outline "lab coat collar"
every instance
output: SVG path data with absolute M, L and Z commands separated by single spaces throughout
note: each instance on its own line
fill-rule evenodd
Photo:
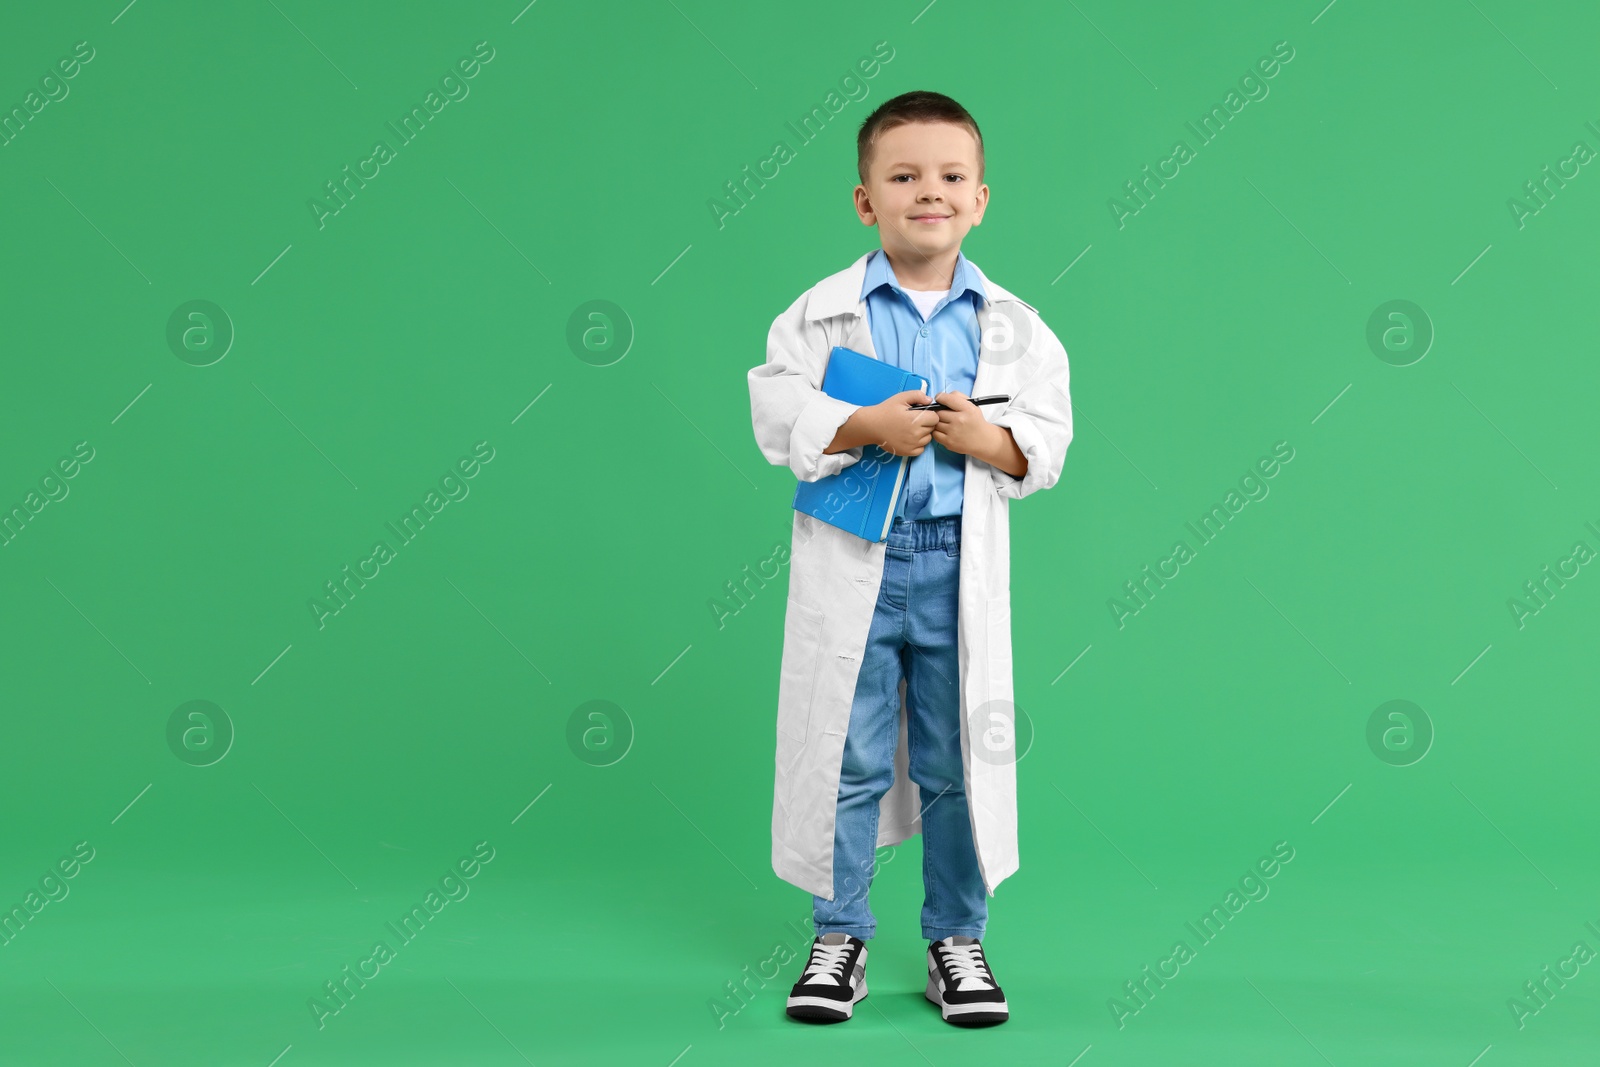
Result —
M 806 321 L 813 321 L 846 314 L 860 314 L 863 302 L 861 295 L 868 261 L 872 254 L 869 250 L 847 268 L 823 279 L 812 289 L 805 313 Z M 986 296 L 985 305 L 1006 301 L 1018 303 L 1037 313 L 1033 307 L 992 281 L 971 261 L 967 259 L 967 265 L 976 277 Z

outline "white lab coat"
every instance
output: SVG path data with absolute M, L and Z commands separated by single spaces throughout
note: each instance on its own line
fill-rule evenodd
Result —
M 1029 464 L 1021 480 L 969 455 L 965 463 L 958 622 L 963 762 L 972 833 L 987 894 L 1018 868 L 1010 594 L 1009 503 L 1056 484 L 1072 434 L 1068 359 L 1061 344 L 1032 307 L 978 272 L 989 301 L 980 311 L 980 358 L 971 395 L 1010 394 L 1011 402 L 979 407 L 989 421 L 1008 428 Z M 882 577 L 886 544 L 866 540 L 795 510 L 777 715 L 772 865 L 781 879 L 831 901 L 836 802 L 844 742 L 853 698 Z M 804 293 L 774 321 L 768 336 L 766 362 L 748 371 L 755 439 L 769 463 L 788 466 L 800 480 L 813 482 L 861 460 L 862 446 L 826 456 L 823 451 L 856 407 L 820 392 L 828 355 L 836 344 L 876 357 L 861 289 L 869 252 Z M 909 776 L 905 688 L 902 680 L 894 783 L 881 801 L 877 846 L 895 845 L 920 832 L 924 801 Z

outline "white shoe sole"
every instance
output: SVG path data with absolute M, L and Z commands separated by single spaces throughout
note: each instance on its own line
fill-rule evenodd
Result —
M 936 976 L 931 971 L 925 989 L 925 997 L 940 1008 L 943 1020 L 959 1025 L 985 1025 L 1004 1022 L 1010 1018 L 1006 1001 L 953 1005 L 945 1003 L 941 996 Z
M 842 1004 L 838 1001 L 829 998 L 805 996 L 791 996 L 787 1002 L 786 1011 L 790 1016 L 815 1021 L 846 1021 L 852 1017 L 854 1005 L 866 997 L 868 993 L 867 983 L 864 979 L 850 1002 Z M 799 1014 L 794 1013 L 796 1008 L 802 1009 Z

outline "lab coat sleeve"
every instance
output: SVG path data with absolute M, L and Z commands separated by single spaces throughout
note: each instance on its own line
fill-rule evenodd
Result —
M 803 295 L 774 321 L 768 335 L 766 362 L 748 371 L 753 427 L 758 447 L 771 464 L 789 466 L 800 481 L 814 481 L 835 474 L 862 459 L 863 446 L 824 455 L 837 430 L 859 406 L 830 397 L 819 388 L 830 346 L 820 323 L 807 321 L 804 316 L 807 297 Z
M 1069 387 L 1069 366 L 1066 351 L 1052 332 L 1040 322 L 1043 358 L 1030 379 L 991 421 L 1010 430 L 1016 443 L 1029 462 L 1025 475 L 1021 479 L 997 468 L 991 468 L 997 492 L 1002 497 L 1020 499 L 1038 490 L 1050 488 L 1059 480 L 1066 451 L 1074 433 Z

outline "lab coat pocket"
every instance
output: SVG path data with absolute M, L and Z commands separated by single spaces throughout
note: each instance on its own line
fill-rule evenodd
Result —
M 817 664 L 821 654 L 825 613 L 802 603 L 790 600 L 787 605 L 780 677 L 780 691 L 777 726 L 778 732 L 793 741 L 803 744 L 807 737 L 817 671 Z

